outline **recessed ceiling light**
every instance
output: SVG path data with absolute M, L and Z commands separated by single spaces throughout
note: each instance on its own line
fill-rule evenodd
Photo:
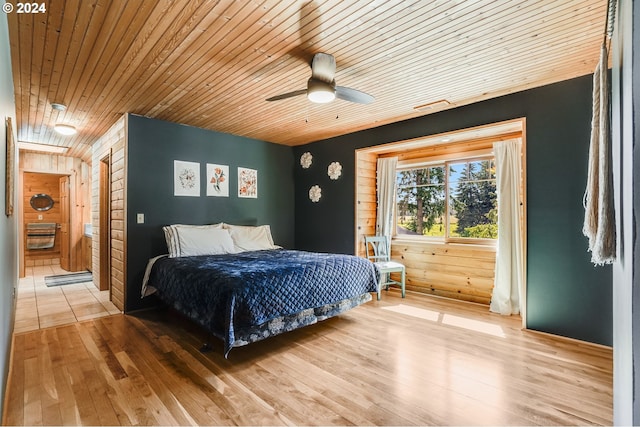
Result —
M 58 103 L 52 103 L 51 105 L 54 110 L 60 111 L 64 111 L 67 109 L 66 105 Z
M 66 136 L 73 135 L 77 133 L 77 132 L 76 128 L 70 125 L 62 124 L 57 124 L 54 126 L 54 130 L 59 133 Z
M 47 152 L 61 154 L 65 152 L 68 148 L 68 147 L 52 145 L 36 143 L 19 141 L 17 145 L 19 149 L 26 150 L 43 152 Z

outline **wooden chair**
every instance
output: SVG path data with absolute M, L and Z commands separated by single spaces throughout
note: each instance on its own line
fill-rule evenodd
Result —
M 365 236 L 365 243 L 366 257 L 376 265 L 381 274 L 380 282 L 378 286 L 377 295 L 377 299 L 380 300 L 381 290 L 384 285 L 387 291 L 390 285 L 396 285 L 401 287 L 402 297 L 405 298 L 405 267 L 403 264 L 390 260 L 390 242 L 387 236 Z M 390 273 L 397 272 L 401 273 L 401 281 L 399 282 L 391 279 Z

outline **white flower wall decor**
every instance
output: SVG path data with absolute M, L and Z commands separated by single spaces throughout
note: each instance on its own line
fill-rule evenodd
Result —
M 313 158 L 310 152 L 306 152 L 301 155 L 300 159 L 300 163 L 302 167 L 302 168 L 306 169 L 310 167 L 312 163 Z
M 328 167 L 328 176 L 333 180 L 337 180 L 341 175 L 342 171 L 342 167 L 340 163 L 338 162 L 332 162 Z
M 315 185 L 310 188 L 309 193 L 309 197 L 311 201 L 315 203 L 319 201 L 321 197 L 321 188 L 317 185 Z

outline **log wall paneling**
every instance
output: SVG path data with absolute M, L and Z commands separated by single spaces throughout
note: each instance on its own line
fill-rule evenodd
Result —
M 399 240 L 394 240 L 392 246 L 392 258 L 401 261 L 406 267 L 406 288 L 409 290 L 485 304 L 489 304 L 494 283 L 495 253 L 494 248 L 486 247 L 472 249 L 467 244 L 452 244 L 417 242 L 410 242 Z
M 356 239 L 355 243 L 356 251 L 357 256 L 366 256 L 364 244 L 364 236 L 371 235 L 375 235 L 376 211 L 376 180 L 377 158 L 376 154 L 359 151 L 356 154 L 356 177 L 355 181 L 356 189 L 356 205 L 355 209 Z
M 117 218 L 125 218 L 126 194 L 125 184 L 126 164 L 124 153 L 125 145 L 125 140 L 121 139 L 112 147 L 111 166 L 111 240 L 110 244 L 111 262 L 111 292 L 112 300 L 116 306 L 122 310 L 126 308 L 125 293 L 126 261 L 125 255 L 126 249 L 126 223 L 124 219 Z
M 24 193 L 25 173 L 51 174 L 60 176 L 69 175 L 70 223 L 70 271 L 83 271 L 82 252 L 83 219 L 88 215 L 87 192 L 82 190 L 83 181 L 82 174 L 82 169 L 89 166 L 80 159 L 61 155 L 37 153 L 20 151 L 19 158 L 19 166 L 21 190 Z M 19 227 L 24 236 L 24 225 L 26 221 L 23 214 L 29 205 L 28 200 L 24 200 L 24 194 L 20 201 L 22 205 Z M 20 276 L 24 277 L 25 273 L 24 240 L 20 239 Z
M 100 188 L 100 163 L 105 157 L 109 157 L 109 162 L 111 193 L 109 199 L 111 204 L 110 219 L 110 240 L 109 244 L 110 258 L 110 287 L 111 301 L 121 310 L 125 310 L 125 279 L 126 263 L 125 238 L 126 190 L 125 186 L 126 174 L 126 161 L 125 157 L 126 143 L 126 116 L 122 116 L 93 146 L 92 158 L 91 187 L 92 191 L 91 208 L 92 238 L 92 267 L 94 275 L 94 283 L 100 288 Z

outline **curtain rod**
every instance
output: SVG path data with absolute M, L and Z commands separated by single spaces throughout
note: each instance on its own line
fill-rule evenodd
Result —
M 613 33 L 617 3 L 617 0 L 608 0 L 607 5 L 607 9 L 605 27 L 603 44 L 607 42 L 607 38 L 611 38 Z

